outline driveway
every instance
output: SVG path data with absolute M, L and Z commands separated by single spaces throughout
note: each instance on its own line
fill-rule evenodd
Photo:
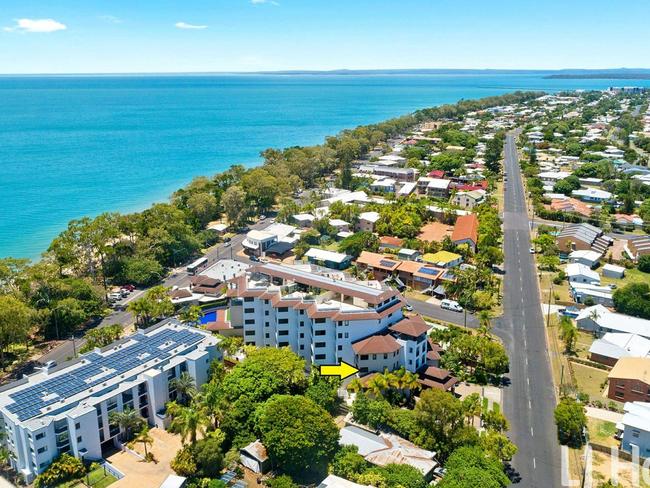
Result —
M 618 423 L 622 421 L 623 417 L 622 413 L 587 406 L 586 408 L 585 406 L 586 414 L 588 417 L 609 422 Z

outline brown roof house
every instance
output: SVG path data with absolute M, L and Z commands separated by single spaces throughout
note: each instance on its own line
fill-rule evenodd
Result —
M 479 222 L 476 214 L 470 214 L 468 215 L 462 215 L 457 218 L 451 237 L 452 242 L 457 245 L 467 244 L 473 252 L 475 251 L 478 243 L 478 232 Z
M 608 375 L 609 383 L 608 398 L 622 402 L 631 402 L 635 401 L 650 402 L 650 358 L 646 357 L 621 357 Z
M 446 236 L 451 236 L 453 229 L 452 227 L 442 223 L 438 222 L 430 222 L 421 227 L 419 235 L 417 237 L 420 241 L 427 242 L 442 242 Z
M 395 338 L 390 335 L 374 335 L 353 344 L 352 347 L 355 354 L 356 363 L 361 373 L 381 371 L 387 370 L 392 371 L 398 369 L 400 364 L 402 346 Z
M 395 273 L 401 262 L 378 253 L 374 253 L 366 251 L 362 251 L 356 261 L 357 267 L 362 270 L 367 270 L 373 274 L 374 279 L 382 281 Z
M 257 440 L 240 449 L 240 462 L 246 467 L 256 473 L 265 473 L 270 470 L 271 464 L 265 447 L 260 440 Z
M 453 376 L 450 371 L 433 366 L 430 366 L 423 372 L 419 381 L 423 387 L 440 389 L 444 391 L 454 391 L 455 385 L 459 382 L 458 378 Z

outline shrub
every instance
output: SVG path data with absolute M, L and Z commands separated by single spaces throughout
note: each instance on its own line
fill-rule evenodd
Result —
M 643 272 L 646 273 L 650 273 L 650 255 L 643 255 L 639 258 L 638 265 L 638 269 Z
M 51 464 L 48 469 L 35 479 L 34 484 L 34 488 L 42 488 L 59 485 L 65 482 L 80 479 L 85 475 L 85 469 L 82 461 L 77 458 L 66 453 L 64 453 Z

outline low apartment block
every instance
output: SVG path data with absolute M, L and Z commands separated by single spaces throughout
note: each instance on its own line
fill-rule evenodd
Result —
M 0 393 L 0 427 L 5 434 L 4 443 L 11 453 L 11 466 L 29 481 L 46 469 L 55 458 L 65 452 L 91 461 L 101 459 L 106 451 L 112 449 L 120 431 L 119 427 L 109 423 L 110 413 L 127 409 L 137 410 L 149 424 L 164 428 L 166 423 L 164 411 L 167 402 L 177 397 L 171 381 L 186 371 L 193 377 L 197 386 L 207 381 L 211 360 L 221 359 L 217 338 L 208 333 L 171 321 L 134 334 L 101 350 L 97 349 L 53 370 L 39 372 L 4 387 Z
M 349 279 L 343 273 L 315 266 L 268 264 L 256 265 L 229 283 L 228 294 L 231 298 L 231 317 L 236 317 L 232 324 L 233 328 L 240 330 L 246 344 L 261 347 L 289 347 L 310 364 L 331 364 L 343 361 L 365 367 L 367 371 L 382 370 L 386 367 L 392 370 L 404 366 L 414 372 L 426 362 L 426 329 L 410 339 L 415 330 L 412 326 L 405 331 L 395 330 L 391 332 L 393 326 L 403 321 L 403 299 L 397 291 L 377 281 L 358 281 Z M 381 368 L 359 363 L 378 355 L 374 360 L 381 364 Z M 372 343 L 366 352 L 361 352 L 358 344 L 368 340 Z M 419 323 L 418 331 L 425 325 L 423 321 Z

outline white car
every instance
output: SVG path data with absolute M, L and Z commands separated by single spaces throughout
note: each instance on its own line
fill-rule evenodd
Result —
M 531 254 L 535 254 L 535 252 L 536 252 L 534 247 L 530 247 L 529 251 Z
M 453 300 L 445 299 L 444 298 L 441 302 L 440 307 L 443 309 L 457 312 L 461 312 L 464 310 L 462 306 L 457 302 Z

